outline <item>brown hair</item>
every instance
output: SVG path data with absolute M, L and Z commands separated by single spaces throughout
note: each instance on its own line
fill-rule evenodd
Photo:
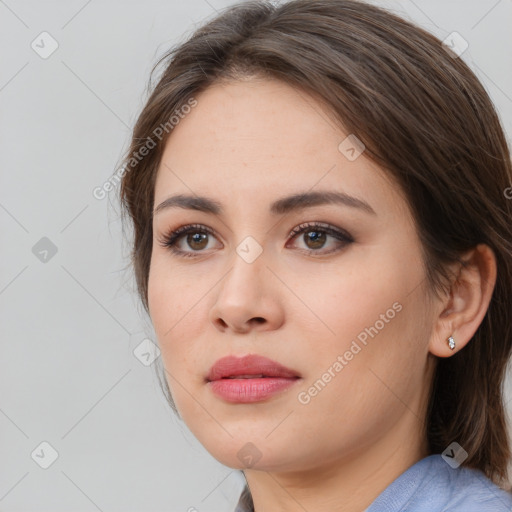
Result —
M 455 440 L 469 453 L 462 466 L 480 469 L 499 486 L 505 484 L 511 453 L 502 388 L 512 344 L 512 201 L 506 197 L 512 183 L 512 167 L 509 150 L 497 113 L 482 85 L 463 60 L 450 53 L 435 36 L 386 10 L 355 0 L 293 0 L 278 6 L 260 0 L 248 1 L 229 7 L 199 29 L 190 38 L 164 55 L 151 71 L 165 61 L 165 69 L 136 122 L 120 188 L 121 205 L 134 225 L 132 259 L 139 296 L 148 313 L 148 279 L 152 245 L 152 217 L 155 177 L 168 133 L 144 158 L 134 162 L 133 155 L 187 101 L 217 81 L 256 77 L 279 79 L 315 97 L 327 105 L 345 132 L 355 134 L 366 146 L 365 155 L 381 166 L 401 186 L 415 219 L 424 254 L 426 274 L 431 290 L 437 293 L 450 285 L 446 264 L 460 261 L 460 254 L 483 242 L 492 248 L 497 259 L 498 275 L 488 311 L 472 340 L 460 351 L 449 358 L 439 358 L 433 379 L 426 423 L 429 453 L 440 453 Z M 169 404 L 176 410 L 169 392 Z

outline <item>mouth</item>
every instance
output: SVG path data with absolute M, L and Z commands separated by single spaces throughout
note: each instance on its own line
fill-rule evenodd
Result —
M 255 355 L 249 355 L 241 357 L 229 356 L 219 359 L 211 368 L 206 378 L 208 382 L 224 379 L 263 379 L 272 378 L 297 379 L 301 377 L 296 371 L 286 367 L 279 363 L 263 356 Z
M 228 356 L 217 361 L 212 367 L 206 379 L 209 389 L 219 398 L 226 402 L 235 403 L 249 403 L 265 401 L 277 394 L 283 393 L 302 378 L 297 372 L 263 356 L 250 355 L 242 357 Z

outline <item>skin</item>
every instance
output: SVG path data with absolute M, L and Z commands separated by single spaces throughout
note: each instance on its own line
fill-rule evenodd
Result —
M 485 245 L 466 254 L 467 267 L 454 267 L 459 283 L 438 299 L 428 289 L 418 236 L 409 208 L 399 188 L 363 154 L 351 162 L 337 148 L 346 136 L 317 100 L 279 81 L 256 79 L 213 85 L 196 97 L 199 104 L 174 128 L 166 144 L 155 184 L 155 206 L 171 195 L 180 193 L 210 196 L 226 210 L 222 216 L 180 208 L 161 210 L 153 219 L 154 238 L 148 287 L 150 313 L 162 354 L 167 381 L 181 418 L 206 449 L 224 465 L 244 470 L 257 510 L 361 512 L 401 473 L 428 454 L 424 431 L 426 403 L 436 358 L 453 355 L 445 340 L 452 334 L 459 350 L 470 340 L 485 314 L 495 281 L 495 257 Z M 262 354 L 300 373 L 301 379 L 293 387 L 264 401 L 250 404 L 229 404 L 212 393 L 204 380 L 210 368 L 221 356 Z M 269 203 L 288 194 L 318 190 L 341 191 L 368 202 L 375 214 L 341 204 L 320 205 L 281 215 L 270 214 Z M 397 302 L 403 307 L 307 404 L 299 403 L 298 394 L 309 389 L 365 329 L 373 325 Z M 187 224 L 201 224 L 214 230 L 193 258 L 176 255 L 160 243 L 168 231 Z M 348 231 L 355 241 L 342 245 L 327 234 L 324 245 L 308 242 L 307 232 L 290 239 L 289 232 L 302 223 L 319 221 Z M 250 264 L 237 254 L 236 247 L 249 235 L 261 245 L 262 253 Z M 237 455 L 241 449 L 252 453 L 257 462 L 247 465 Z M 178 245 L 183 251 L 194 252 L 184 235 Z

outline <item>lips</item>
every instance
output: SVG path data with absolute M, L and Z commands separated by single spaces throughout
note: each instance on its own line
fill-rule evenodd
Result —
M 295 371 L 284 366 L 277 362 L 265 357 L 257 355 L 248 355 L 241 357 L 229 356 L 219 359 L 211 368 L 206 378 L 207 381 L 214 381 L 224 379 L 228 379 L 275 378 L 284 378 L 291 379 L 300 378 L 300 375 Z

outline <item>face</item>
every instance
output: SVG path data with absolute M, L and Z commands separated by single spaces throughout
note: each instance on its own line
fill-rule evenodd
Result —
M 279 81 L 254 80 L 212 86 L 196 97 L 198 104 L 175 126 L 167 142 L 155 183 L 155 207 L 174 195 L 210 198 L 220 210 L 192 209 L 183 203 L 159 208 L 153 219 L 154 236 L 148 287 L 149 310 L 162 355 L 167 381 L 180 416 L 204 447 L 223 464 L 235 468 L 255 467 L 266 470 L 308 469 L 356 455 L 364 447 L 420 438 L 420 413 L 426 397 L 428 347 L 433 318 L 428 299 L 419 239 L 409 209 L 398 187 L 360 151 L 315 99 Z M 219 358 L 252 354 L 266 357 L 294 371 L 295 380 L 273 379 L 277 392 L 238 401 L 216 394 L 206 376 Z M 326 192 L 339 194 L 340 201 L 290 201 L 273 204 L 291 195 Z M 169 234 L 188 225 L 191 229 L 169 241 Z

